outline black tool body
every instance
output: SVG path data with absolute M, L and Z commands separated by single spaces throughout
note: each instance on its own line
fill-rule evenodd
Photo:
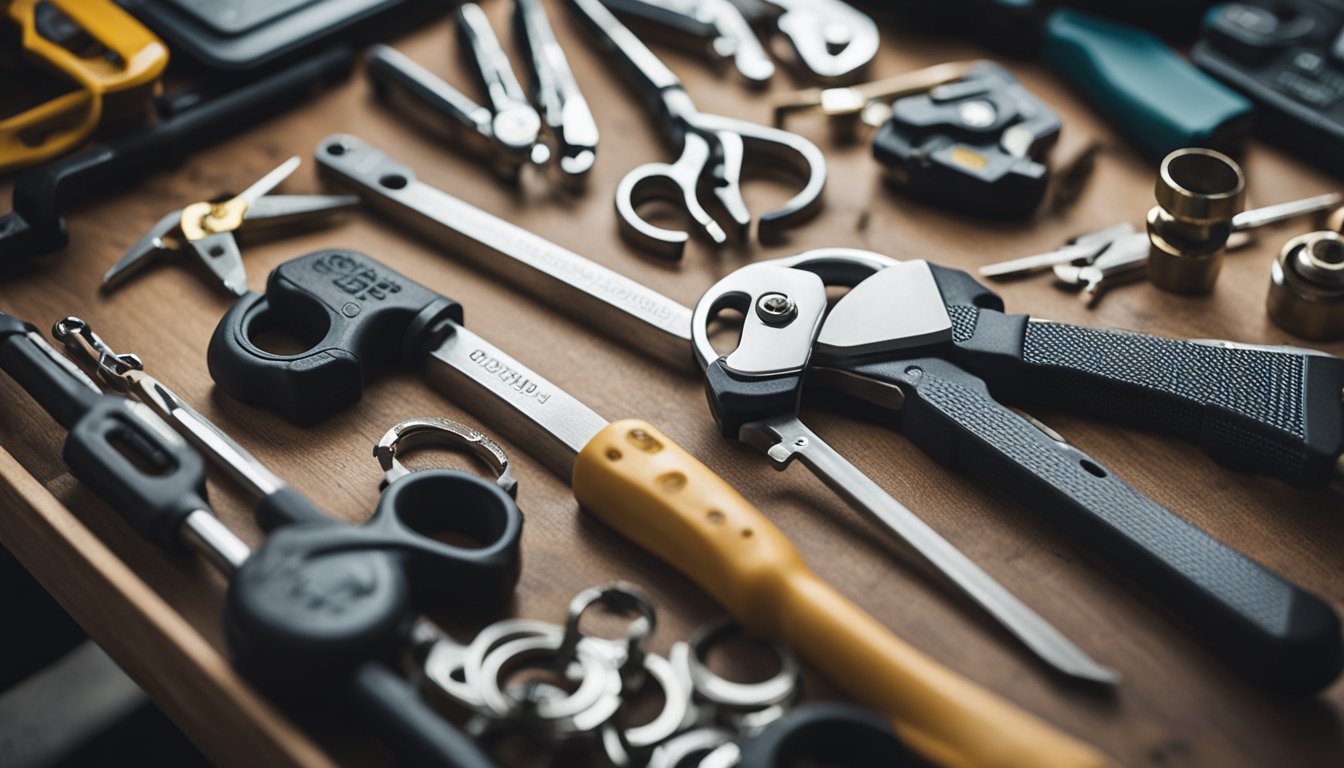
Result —
M 370 523 L 360 528 L 337 524 L 292 489 L 268 498 L 270 520 L 282 526 L 232 575 L 226 605 L 226 629 L 235 667 L 277 699 L 346 696 L 409 765 L 488 768 L 491 762 L 478 747 L 431 709 L 391 666 L 417 613 L 429 606 L 452 608 L 496 606 L 507 600 L 518 577 L 521 516 L 512 500 L 495 485 L 467 473 L 444 470 L 415 473 L 391 486 Z M 0 367 L 25 388 L 68 432 L 63 456 L 72 473 L 147 538 L 170 551 L 185 551 L 182 525 L 192 513 L 207 513 L 204 462 L 198 453 L 146 408 L 122 397 L 107 395 L 44 342 L 33 340 L 33 327 L 0 312 Z M 438 527 L 466 533 L 484 544 L 478 548 L 457 547 L 412 533 L 435 515 L 448 522 Z
M 405 643 L 406 633 L 417 614 L 429 611 L 480 611 L 501 609 L 511 596 L 520 573 L 522 516 L 513 500 L 496 485 L 473 474 L 451 470 L 428 470 L 414 473 L 388 486 L 370 522 L 355 528 L 333 520 L 284 522 L 269 535 L 265 545 L 244 564 L 230 584 L 227 615 L 230 644 L 241 669 L 279 689 L 293 688 L 297 682 L 331 676 L 331 669 L 351 669 L 367 658 L 391 658 Z M 451 545 L 430 534 L 461 534 L 480 544 L 476 547 Z M 310 694 L 323 692 L 310 683 L 303 687 Z
M 19 319 L 0 313 L 0 366 L 68 431 L 63 457 L 76 478 L 97 492 L 143 536 L 159 545 L 180 550 L 178 532 L 183 520 L 194 511 L 208 509 L 205 499 L 205 472 L 200 456 L 152 415 L 149 422 L 143 410 L 124 398 L 104 395 L 87 378 L 47 345 L 35 343 L 30 336 L 36 330 Z
M 194 0 L 116 0 L 123 7 L 164 38 L 174 52 L 190 58 L 199 68 L 216 77 L 283 68 L 301 56 L 311 55 L 323 48 L 342 43 L 353 47 L 410 29 L 444 10 L 447 4 L 426 0 L 274 0 L 231 3 L 223 14 L 215 3 Z
M 846 366 L 851 374 L 898 387 L 905 396 L 899 415 L 902 433 L 937 461 L 986 482 L 1043 515 L 1140 586 L 1179 617 L 1210 648 L 1258 684 L 1293 691 L 1317 691 L 1335 680 L 1344 662 L 1338 618 L 1328 604 L 1211 537 L 1137 491 L 1102 464 L 1013 412 L 1007 405 L 1048 405 L 1181 436 L 1231 467 L 1268 473 L 1299 486 L 1323 486 L 1344 444 L 1340 394 L 1344 389 L 1344 359 L 1298 352 L 1224 347 L 1133 334 L 1099 331 L 1003 314 L 1001 299 L 960 270 L 931 267 L 953 325 L 953 342 L 878 354 Z
M 265 294 L 250 293 L 234 304 L 224 316 L 211 339 L 207 354 L 209 370 L 216 383 L 233 397 L 247 403 L 265 405 L 296 424 L 313 424 L 356 402 L 362 395 L 366 375 L 397 362 L 416 364 L 444 336 L 447 321 L 462 323 L 462 307 L 354 251 L 326 250 L 287 261 L 270 273 Z M 267 352 L 253 338 L 267 329 L 282 327 L 305 338 L 310 348 L 296 356 Z
M 1189 54 L 1196 65 L 1254 101 L 1257 106 L 1257 131 L 1317 166 L 1324 166 L 1336 174 L 1344 174 L 1344 36 L 1344 5 L 1312 0 L 1255 0 L 1218 4 L 1204 16 L 1199 39 Z
M 814 760 L 821 764 L 843 765 L 849 768 L 916 768 L 929 765 L 909 750 L 898 737 L 889 721 L 875 712 L 854 705 L 827 702 L 803 704 L 791 710 L 742 743 L 738 768 L 780 768 Z
M 345 78 L 353 65 L 353 51 L 340 48 L 325 52 L 166 119 L 149 128 L 111 140 L 105 144 L 27 171 L 15 179 L 12 211 L 0 218 L 0 267 L 9 267 L 23 260 L 62 249 L 68 241 L 63 213 L 73 204 L 113 190 L 124 190 L 128 184 L 153 172 L 177 164 L 190 153 L 291 108 L 325 86 Z
M 993 216 L 1022 217 L 1036 209 L 1045 194 L 1050 175 L 1043 158 L 1056 141 L 1062 127 L 1058 115 L 1001 66 L 987 61 L 977 63 L 961 80 L 933 88 L 928 93 L 901 98 L 892 105 L 892 116 L 874 136 L 873 152 L 894 185 L 914 197 L 952 209 Z

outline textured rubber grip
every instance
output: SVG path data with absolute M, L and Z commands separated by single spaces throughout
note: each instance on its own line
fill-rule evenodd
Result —
M 998 298 L 963 272 L 934 267 L 935 275 L 953 324 L 953 345 L 942 356 L 984 380 L 999 402 L 1023 406 L 1042 404 L 1177 436 L 1197 444 L 1216 461 L 1236 470 L 1266 474 L 1298 487 L 1323 487 L 1329 484 L 1344 443 L 1344 359 L 1289 349 L 1222 345 L 1079 327 L 1003 314 Z
M 931 660 L 900 639 L 816 576 L 784 534 L 723 480 L 647 422 L 625 419 L 603 429 L 578 453 L 571 482 L 579 504 L 625 536 L 667 562 L 701 586 L 751 630 L 782 639 L 856 699 L 888 716 L 910 747 L 939 765 L 961 768 L 1098 766 L 1110 764 L 1102 754 Z
M 1300 353 L 1214 346 L 1136 334 L 1117 333 L 1046 322 L 1027 323 L 1023 344 L 1023 360 L 1033 371 L 1049 374 L 1056 401 L 1069 408 L 1095 412 L 1129 423 L 1173 433 L 1196 443 L 1213 458 L 1234 468 L 1264 472 L 1296 485 L 1322 486 L 1328 483 L 1337 456 L 1344 448 L 1344 412 L 1340 402 L 1344 384 L 1344 360 Z
M 1272 688 L 1298 692 L 1321 690 L 1338 676 L 1344 658 L 1338 618 L 1326 603 L 1201 531 L 1134 488 L 1081 451 L 1060 442 L 991 397 L 983 381 L 944 360 L 933 358 L 879 364 L 860 369 L 863 376 L 897 384 L 906 393 L 900 421 L 903 433 L 934 459 L 986 482 L 1039 513 L 1133 581 L 1184 622 L 1205 645 L 1253 681 Z

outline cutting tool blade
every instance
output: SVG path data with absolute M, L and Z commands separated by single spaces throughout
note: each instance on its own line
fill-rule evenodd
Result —
M 165 215 L 142 237 L 134 243 L 116 263 L 106 271 L 103 277 L 103 289 L 110 289 L 121 283 L 130 276 L 150 263 L 158 253 L 170 249 L 165 239 L 177 229 L 181 214 L 180 209 Z
M 247 292 L 246 274 L 237 242 L 231 231 L 208 235 L 189 244 L 198 260 L 211 272 L 216 276 L 224 287 L 235 295 L 241 296 Z

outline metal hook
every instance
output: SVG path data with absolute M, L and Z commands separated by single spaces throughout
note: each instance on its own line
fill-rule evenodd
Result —
M 70 354 L 92 362 L 100 379 L 123 390 L 126 386 L 125 377 L 128 372 L 144 370 L 143 362 L 134 353 L 118 354 L 97 335 L 86 321 L 76 316 L 69 316 L 53 324 L 52 336 L 62 343 Z

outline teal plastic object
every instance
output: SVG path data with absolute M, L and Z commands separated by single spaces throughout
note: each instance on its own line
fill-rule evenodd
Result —
M 1044 50 L 1049 66 L 1079 89 L 1122 133 L 1152 159 L 1157 161 L 1173 150 L 1189 146 L 1209 147 L 1225 151 L 1236 151 L 1251 129 L 1252 103 L 1198 69 L 1152 35 L 1140 29 L 1071 9 L 1056 10 L 1046 19 Z

